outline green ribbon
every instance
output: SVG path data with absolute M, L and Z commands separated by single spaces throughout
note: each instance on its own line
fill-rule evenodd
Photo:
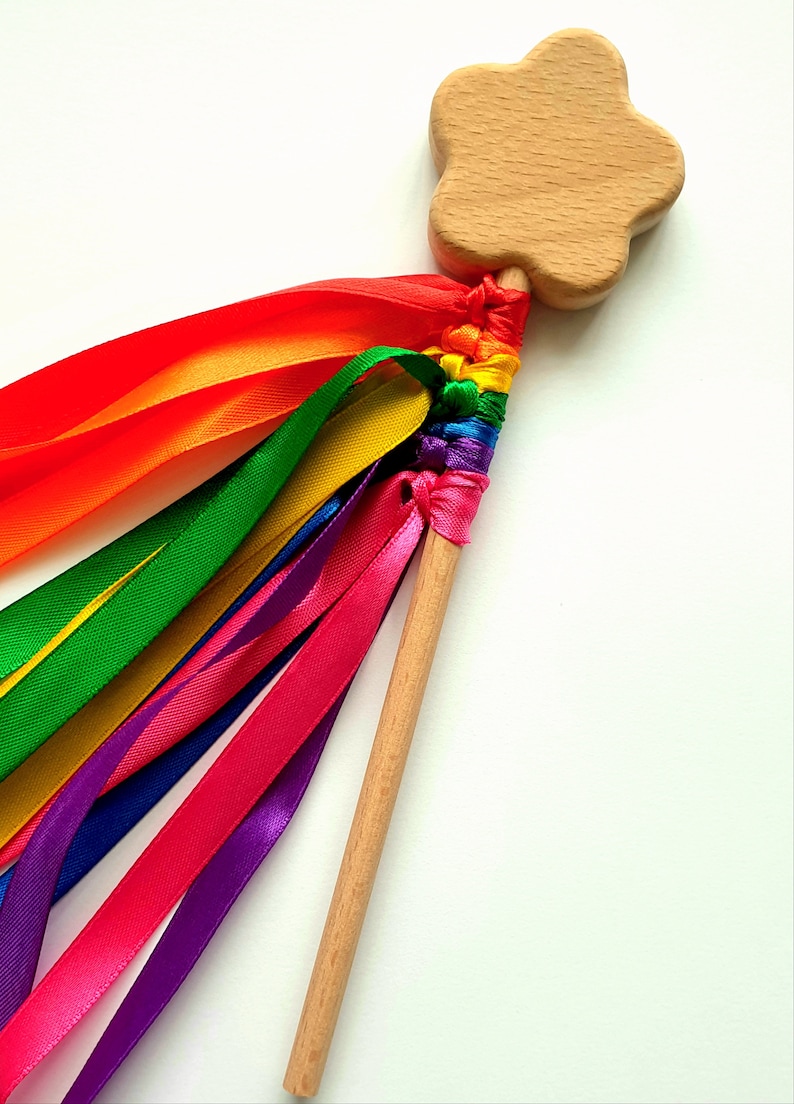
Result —
M 160 551 L 0 699 L 0 780 L 6 777 L 140 653 L 207 584 L 245 538 L 279 492 L 327 418 L 365 372 L 391 358 L 428 388 L 438 390 L 446 378 L 436 362 L 420 353 L 381 345 L 359 354 L 301 404 L 280 428 L 245 458 L 110 545 L 0 613 L 0 673 L 8 674 L 30 659 L 90 602 L 159 547 Z

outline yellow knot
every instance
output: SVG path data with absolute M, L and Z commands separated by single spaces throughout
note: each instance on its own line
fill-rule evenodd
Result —
M 463 372 L 470 363 L 468 358 L 461 354 L 448 352 L 438 346 L 434 346 L 423 350 L 423 354 L 435 359 L 444 372 L 448 380 L 458 380 Z
M 511 387 L 513 377 L 520 367 L 519 358 L 513 353 L 498 352 L 483 361 L 471 364 L 463 368 L 457 378 L 461 380 L 471 380 L 476 383 L 480 393 L 487 392 L 493 392 L 508 393 Z
M 425 349 L 424 353 L 437 361 L 449 381 L 461 382 L 469 380 L 476 384 L 479 392 L 509 393 L 514 375 L 520 366 L 517 350 L 472 323 L 466 323 L 457 327 L 447 327 L 442 334 L 442 345 Z

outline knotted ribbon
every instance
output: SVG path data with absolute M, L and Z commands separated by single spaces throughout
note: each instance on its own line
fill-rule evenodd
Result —
M 393 345 L 418 349 L 439 338 L 445 327 L 463 324 L 470 311 L 471 290 L 440 275 L 384 279 L 331 281 L 290 289 L 160 325 L 77 354 L 3 388 L 0 409 L 0 566 L 92 511 L 173 457 L 213 441 L 259 426 L 264 437 L 344 363 L 388 334 Z
M 4 1097 L 81 1018 L 129 962 L 272 781 L 323 718 L 349 682 L 371 641 L 427 520 L 442 533 L 467 542 L 469 533 L 459 517 L 473 517 L 485 477 L 470 480 L 456 473 L 407 472 L 374 489 L 383 503 L 391 501 L 392 532 L 365 570 L 330 609 L 290 667 L 86 927 L 0 1032 L 0 1099 Z M 31 854 L 30 868 L 40 873 L 42 859 L 60 832 L 61 809 L 71 809 L 69 787 L 85 782 L 85 767 L 49 810 L 16 867 L 0 916 L 15 902 L 14 882 L 26 883 L 26 857 Z M 305 618 L 311 617 L 324 589 L 340 569 L 332 559 L 302 604 Z M 358 528 L 348 530 L 350 543 L 359 548 L 369 535 L 374 547 L 383 540 L 380 532 L 369 532 L 372 509 L 362 510 Z M 29 964 L 26 979 L 15 988 L 14 1000 L 29 983 Z M 18 899 L 31 900 L 30 886 Z M 416 497 L 402 502 L 407 489 Z M 19 955 L 14 975 L 22 974 Z M 52 894 L 52 870 L 46 872 Z
M 425 414 L 430 400 L 410 377 L 401 376 L 366 392 L 325 424 L 281 494 L 213 580 L 122 673 L 48 739 L 0 785 L 0 843 L 7 842 L 162 679 L 256 577 L 309 514 L 344 483 L 413 431 Z M 73 674 L 64 662 L 63 648 L 69 643 L 83 678 L 90 679 L 94 670 L 92 648 L 103 649 L 105 632 L 100 630 L 89 643 L 79 629 L 0 701 L 0 717 L 5 703 L 9 737 L 6 754 L 18 757 L 51 726 L 45 719 L 62 703 L 46 701 L 37 715 L 38 730 L 20 729 L 19 706 L 35 711 L 41 686 L 53 683 L 59 669 L 65 678 Z M 23 636 L 27 626 L 36 628 L 47 588 L 57 586 L 56 604 L 61 592 L 71 595 L 73 569 L 0 614 L 0 629 L 5 635 L 14 616 Z M 135 556 L 163 537 L 163 527 L 136 540 Z M 114 632 L 126 613 L 113 607 L 99 611 L 111 616 L 106 629 Z M 69 606 L 50 625 L 51 632 L 74 612 Z M 102 562 L 103 575 L 93 584 L 101 588 L 112 573 Z M 80 603 L 91 592 L 81 579 Z M 126 553 L 119 570 L 126 567 L 130 556 Z M 115 543 L 96 556 L 114 551 Z M 133 650 L 124 632 L 128 655 Z M 86 561 L 78 567 L 88 574 Z M 153 580 L 162 589 L 162 577 Z
M 350 383 L 391 354 L 430 388 L 422 416 L 392 442 L 377 483 L 332 510 L 305 550 L 266 577 L 266 565 L 323 503 L 320 495 L 305 495 L 275 523 L 280 501 L 290 499 L 300 468 L 260 523 L 249 523 L 214 503 L 262 451 L 296 439 L 293 427 L 318 411 L 317 392 L 252 455 L 172 508 L 163 524 L 127 537 L 120 560 L 106 551 L 49 592 L 67 596 L 59 605 L 33 598 L 6 623 L 26 624 L 37 600 L 45 615 L 31 634 L 13 635 L 4 668 L 0 645 L 0 712 L 34 721 L 32 688 L 47 687 L 56 670 L 70 671 L 70 650 L 124 610 L 124 594 L 154 595 L 163 562 L 179 571 L 191 562 L 171 551 L 208 511 L 229 524 L 224 564 L 197 590 L 181 579 L 175 590 L 190 603 L 176 618 L 143 618 L 147 625 L 169 626 L 135 658 L 147 628 L 128 647 L 127 671 L 113 677 L 114 658 L 99 656 L 100 673 L 80 682 L 61 712 L 66 718 L 87 686 L 113 680 L 0 785 L 13 784 L 39 756 L 48 782 L 31 786 L 31 774 L 13 794 L 17 803 L 6 840 L 59 788 L 36 828 L 13 841 L 20 855 L 0 909 L 0 963 L 12 963 L 0 980 L 0 1010 L 13 1014 L 0 1035 L 0 1098 L 4 1098 L 96 1001 L 191 884 L 162 941 L 67 1100 L 91 1099 L 183 980 L 229 907 L 290 820 L 311 775 L 335 714 L 427 523 L 454 542 L 466 544 L 504 411 L 527 305 L 526 297 L 497 288 L 489 277 L 475 290 L 431 277 L 372 282 L 366 294 L 409 316 L 412 295 L 425 302 L 426 356 L 395 349 L 371 350 L 336 374 Z M 193 319 L 172 324 L 172 347 L 155 371 L 120 383 L 107 386 L 94 407 L 47 421 L 47 441 L 15 440 L 0 458 L 0 491 L 5 462 L 45 464 L 44 455 L 66 457 L 65 470 L 108 442 L 111 425 L 122 435 L 169 409 L 197 413 L 198 399 L 236 403 L 254 376 L 252 331 L 228 342 L 229 313 L 221 349 L 185 350 L 197 337 Z M 129 799 L 130 823 L 245 701 L 251 701 L 266 675 L 288 663 L 286 670 L 205 776 L 38 987 L 29 993 L 50 901 L 88 868 L 114 831 L 94 831 L 90 848 L 71 846 L 101 811 L 85 814 L 104 787 L 147 780 Z M 321 435 L 396 384 L 406 411 L 405 377 L 363 383 L 340 407 L 341 389 L 314 425 Z M 106 696 L 91 738 L 61 766 L 59 739 Z M 220 394 L 214 377 L 218 364 L 229 365 L 229 390 Z M 324 359 L 317 344 L 302 363 L 331 364 L 336 345 Z M 330 294 L 337 306 L 351 291 L 350 282 L 338 282 Z M 124 483 L 117 470 L 100 488 L 100 496 Z M 295 290 L 294 305 L 317 292 L 319 286 Z M 285 326 L 287 292 L 272 313 Z M 382 449 L 347 472 L 348 479 L 384 453 Z M 429 409 L 428 419 L 409 444 L 400 445 Z M 17 798 L 35 789 L 26 817 Z M 92 349 L 79 370 L 105 359 Z M 176 447 L 190 447 L 196 419 Z M 122 341 L 147 343 L 155 330 Z M 77 495 L 77 515 L 92 497 Z M 249 497 L 261 504 L 270 486 Z M 151 471 L 162 459 L 143 457 Z M 329 495 L 342 483 L 326 480 Z

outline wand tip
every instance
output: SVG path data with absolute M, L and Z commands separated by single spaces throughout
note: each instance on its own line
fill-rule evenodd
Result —
M 617 49 L 603 37 L 587 30 L 563 30 L 547 38 L 515 65 L 476 65 L 453 72 L 438 88 L 431 111 L 430 144 L 441 177 L 430 207 L 429 240 L 437 261 L 456 276 L 469 279 L 510 266 L 520 267 L 529 277 L 535 298 L 555 308 L 576 309 L 602 300 L 622 276 L 627 261 L 630 238 L 655 224 L 676 200 L 684 181 L 683 155 L 676 141 L 658 125 L 638 112 L 629 99 L 625 66 Z

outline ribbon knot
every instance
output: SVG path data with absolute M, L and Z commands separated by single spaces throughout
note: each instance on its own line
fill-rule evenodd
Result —
M 449 380 L 439 391 L 429 414 L 432 419 L 443 421 L 456 421 L 461 418 L 473 416 L 477 411 L 479 402 L 479 390 L 476 383 L 472 380 Z
M 500 287 L 490 274 L 484 276 L 482 282 L 470 290 L 467 296 L 467 307 L 472 326 L 482 331 L 486 331 L 499 342 L 508 346 L 513 350 L 519 348 L 530 305 L 529 296 L 523 292 Z
M 439 474 L 448 469 L 461 470 L 486 474 L 493 455 L 493 448 L 485 441 L 462 436 L 457 436 L 449 440 L 435 433 L 420 432 L 415 435 L 416 451 L 416 469 L 421 470 L 429 470 Z
M 448 470 L 440 473 L 424 470 L 416 472 L 404 472 L 403 479 L 418 511 L 425 522 L 440 535 L 455 544 L 462 545 L 470 543 L 470 526 L 476 514 L 482 495 L 489 485 L 488 476 L 475 472 Z
M 487 281 L 496 286 L 495 282 L 491 276 L 487 275 L 482 282 L 471 289 L 467 296 L 467 307 L 472 323 L 481 329 L 485 328 L 486 318 L 486 302 L 487 294 L 491 289 Z
M 491 276 L 486 275 L 481 284 L 471 290 L 467 295 L 468 321 L 456 326 L 448 326 L 442 331 L 440 348 L 427 351 L 431 355 L 438 356 L 439 362 L 449 379 L 457 381 L 473 380 L 481 391 L 509 391 L 512 377 L 519 367 L 518 352 L 529 306 L 528 296 L 516 291 L 499 287 Z
M 481 284 L 470 290 L 467 296 L 468 320 L 456 326 L 447 326 L 442 332 L 440 345 L 427 348 L 425 354 L 435 359 L 451 384 L 473 382 L 479 392 L 494 392 L 508 394 L 513 376 L 520 366 L 518 352 L 529 306 L 529 297 L 523 293 L 499 287 L 491 276 L 485 276 Z M 447 414 L 454 419 L 478 413 L 471 394 L 452 387 L 445 387 L 438 398 L 434 416 L 442 421 Z
M 444 438 L 437 436 L 420 432 L 416 436 L 417 453 L 416 458 L 416 465 L 419 470 L 431 471 L 441 474 L 448 466 L 447 459 L 448 443 Z
M 511 345 L 501 340 L 491 331 L 482 329 L 468 322 L 457 327 L 449 326 L 442 331 L 441 345 L 445 353 L 463 357 L 467 362 L 482 363 L 501 356 L 515 357 L 518 343 Z

